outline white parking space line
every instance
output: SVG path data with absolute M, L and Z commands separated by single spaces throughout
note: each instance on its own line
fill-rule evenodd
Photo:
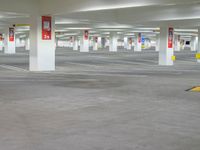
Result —
M 29 72 L 29 71 L 24 69 L 13 66 L 7 65 L 0 65 L 0 67 L 6 69 L 20 72 Z

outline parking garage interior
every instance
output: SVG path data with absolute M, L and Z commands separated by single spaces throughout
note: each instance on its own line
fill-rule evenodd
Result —
M 142 0 L 138 1 L 132 0 L 121 1 L 117 0 L 72 0 L 1 0 L 0 11 L 0 144 L 0 150 L 107 150 L 200 150 L 200 143 L 200 114 L 200 78 L 200 0 Z

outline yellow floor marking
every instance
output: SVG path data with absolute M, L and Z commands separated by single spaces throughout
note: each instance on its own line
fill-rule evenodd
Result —
M 196 59 L 200 59 L 200 53 L 197 53 L 196 55 Z
M 200 87 L 195 87 L 190 90 L 193 92 L 200 92 Z
M 176 56 L 172 56 L 172 61 L 175 61 L 176 60 Z

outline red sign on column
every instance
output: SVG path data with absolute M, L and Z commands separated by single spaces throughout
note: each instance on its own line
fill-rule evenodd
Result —
M 42 16 L 42 40 L 51 40 L 52 36 L 51 38 L 52 30 L 52 17 L 48 16 Z
M 84 32 L 84 39 L 87 40 L 89 39 L 89 32 L 90 31 L 86 30 Z
M 141 43 L 141 33 L 138 33 L 138 43 Z
M 15 33 L 13 32 L 15 32 L 14 29 L 15 28 L 9 28 L 9 40 L 10 42 L 14 42 L 15 38 Z
M 173 43 L 174 29 L 173 28 L 169 28 L 168 35 L 168 48 L 173 48 Z

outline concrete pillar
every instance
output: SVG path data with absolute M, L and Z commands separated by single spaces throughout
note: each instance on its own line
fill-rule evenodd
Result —
M 3 51 L 3 34 L 0 34 L 0 51 Z
M 199 50 L 198 49 L 198 36 L 196 36 L 195 39 L 195 51 Z
M 142 50 L 142 37 L 141 33 L 137 33 L 136 35 L 135 46 L 134 51 L 139 52 L 143 51 Z
M 93 49 L 93 38 L 90 38 L 89 41 L 89 50 L 90 48 Z
M 156 37 L 156 51 L 159 52 L 160 50 L 160 34 L 157 34 Z
M 3 51 L 3 41 L 0 41 L 0 51 Z
M 55 51 L 58 47 L 58 38 L 55 38 Z
M 128 49 L 128 37 L 124 37 L 124 49 Z
M 12 26 L 10 29 L 9 27 L 5 34 L 4 43 L 5 48 L 4 51 L 6 54 L 15 54 L 16 53 L 16 49 L 15 36 L 15 30 Z
M 200 53 L 200 26 L 198 29 L 198 44 L 197 53 Z M 197 59 L 197 62 L 200 63 L 200 59 Z
M 169 66 L 173 65 L 173 61 L 172 58 L 174 55 L 173 43 L 174 33 L 174 29 L 170 27 L 161 27 L 160 30 L 160 43 L 159 60 L 159 65 L 162 65 Z
M 0 41 L 0 51 L 3 51 L 3 41 Z
M 70 41 L 69 42 L 70 46 L 69 47 L 73 49 L 74 43 L 74 37 L 70 37 Z
M 102 38 L 100 37 L 98 37 L 98 48 L 102 48 Z
M 30 39 L 28 38 L 26 38 L 25 43 L 25 50 L 29 51 L 30 49 Z
M 93 50 L 96 51 L 98 50 L 98 37 L 93 37 Z
M 174 51 L 181 51 L 181 42 L 180 35 L 175 35 L 174 38 L 174 45 L 175 43 L 174 47 Z
M 130 50 L 132 49 L 132 38 L 130 38 L 132 37 L 128 38 L 128 42 L 127 49 Z
M 197 51 L 197 47 L 198 39 L 196 36 L 192 36 L 191 41 L 190 45 L 191 43 L 191 51 Z
M 106 48 L 106 38 L 104 36 L 102 39 L 102 48 Z
M 72 39 L 69 39 L 65 42 L 67 43 L 67 47 L 70 48 L 72 47 L 71 40 Z
M 86 30 L 82 32 L 81 40 L 80 45 L 80 52 L 89 52 L 89 32 L 90 31 Z
M 111 32 L 110 35 L 110 44 L 109 51 L 112 52 L 117 52 L 118 42 L 118 37 L 116 32 Z
M 78 51 L 78 38 L 79 37 L 75 36 L 73 38 L 73 49 L 74 51 Z
M 54 71 L 55 69 L 55 22 L 53 17 L 49 16 L 31 16 L 30 38 L 30 70 L 33 71 Z

